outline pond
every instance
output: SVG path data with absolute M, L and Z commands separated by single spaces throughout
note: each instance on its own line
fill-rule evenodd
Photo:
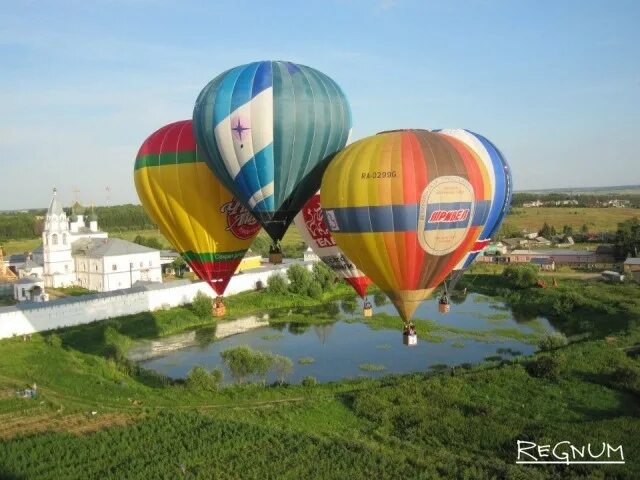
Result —
M 191 368 L 200 364 L 209 369 L 221 367 L 225 374 L 225 382 L 231 382 L 232 378 L 222 362 L 220 352 L 236 346 L 247 345 L 253 349 L 286 356 L 294 362 L 294 369 L 287 379 L 289 383 L 299 383 L 305 376 L 312 376 L 322 382 L 365 376 L 377 377 L 390 373 L 421 372 L 448 366 L 482 362 L 486 359 L 510 358 L 514 356 L 532 354 L 536 349 L 535 336 L 555 330 L 545 318 L 516 319 L 504 305 L 482 295 L 470 294 L 458 304 L 452 304 L 449 314 L 440 314 L 436 299 L 423 302 L 414 317 L 432 321 L 435 327 L 422 335 L 420 329 L 418 346 L 408 347 L 403 345 L 399 318 L 395 328 L 373 328 L 362 321 L 361 304 L 345 301 L 317 308 L 317 315 L 327 319 L 327 323 L 311 325 L 305 323 L 284 321 L 288 312 L 271 312 L 263 316 L 254 316 L 220 323 L 216 329 L 208 328 L 191 331 L 153 341 L 139 342 L 130 351 L 130 357 L 144 367 L 176 379 L 185 377 Z M 391 303 L 374 307 L 375 313 L 397 314 Z M 267 376 L 267 382 L 275 381 L 275 373 Z

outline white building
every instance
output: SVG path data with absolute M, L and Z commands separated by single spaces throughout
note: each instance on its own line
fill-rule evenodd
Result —
M 17 267 L 21 279 L 29 280 L 43 282 L 43 287 L 56 288 L 77 285 L 100 292 L 129 288 L 138 281 L 162 282 L 160 259 L 160 251 L 117 238 L 108 238 L 108 233 L 99 231 L 97 215 L 93 212 L 88 216 L 88 228 L 84 215 L 73 212 L 69 219 L 58 199 L 54 188 L 52 201 L 46 214 L 42 236 L 43 244 L 27 257 L 23 265 Z M 34 300 L 27 295 L 23 295 L 21 286 L 15 297 L 21 300 Z

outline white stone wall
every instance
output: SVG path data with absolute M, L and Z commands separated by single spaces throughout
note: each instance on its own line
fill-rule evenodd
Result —
M 112 293 L 104 293 L 51 301 L 46 303 L 0 307 L 0 339 L 54 329 L 62 327 L 89 323 L 95 321 L 190 303 L 199 290 L 212 298 L 216 293 L 204 282 L 191 283 L 187 281 L 180 281 L 156 285 L 148 289 L 137 287 Z M 225 296 L 255 289 L 258 282 L 266 286 L 268 277 L 276 273 L 286 273 L 286 269 L 293 263 L 301 263 L 310 269 L 313 262 L 292 262 L 235 275 L 228 285 Z

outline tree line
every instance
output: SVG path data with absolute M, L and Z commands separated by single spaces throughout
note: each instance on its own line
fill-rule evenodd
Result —
M 144 210 L 141 205 L 126 204 L 106 207 L 96 207 L 95 211 L 100 229 L 109 232 L 152 229 L 156 227 Z M 42 231 L 44 217 L 46 213 L 45 209 L 22 212 L 10 212 L 0 213 L 0 241 L 27 239 L 37 237 Z M 71 208 L 65 210 L 68 217 L 72 214 Z M 84 209 L 85 213 L 89 213 L 88 209 Z

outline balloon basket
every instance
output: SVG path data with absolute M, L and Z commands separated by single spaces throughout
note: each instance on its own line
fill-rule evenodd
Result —
M 213 306 L 213 316 L 216 317 L 220 317 L 224 316 L 226 312 L 226 308 L 224 304 L 220 301 L 216 301 Z
M 269 256 L 269 263 L 274 264 L 282 264 L 283 262 L 283 254 L 281 253 L 270 253 Z
M 439 307 L 439 312 L 443 314 L 449 313 L 450 309 L 450 304 L 446 304 L 440 303 L 438 309 Z
M 403 334 L 403 344 L 406 346 L 416 346 L 418 342 L 418 339 L 417 334 L 405 334 L 407 333 Z
M 371 307 L 365 307 L 363 310 L 363 316 L 366 317 L 372 317 L 373 313 L 373 311 Z

